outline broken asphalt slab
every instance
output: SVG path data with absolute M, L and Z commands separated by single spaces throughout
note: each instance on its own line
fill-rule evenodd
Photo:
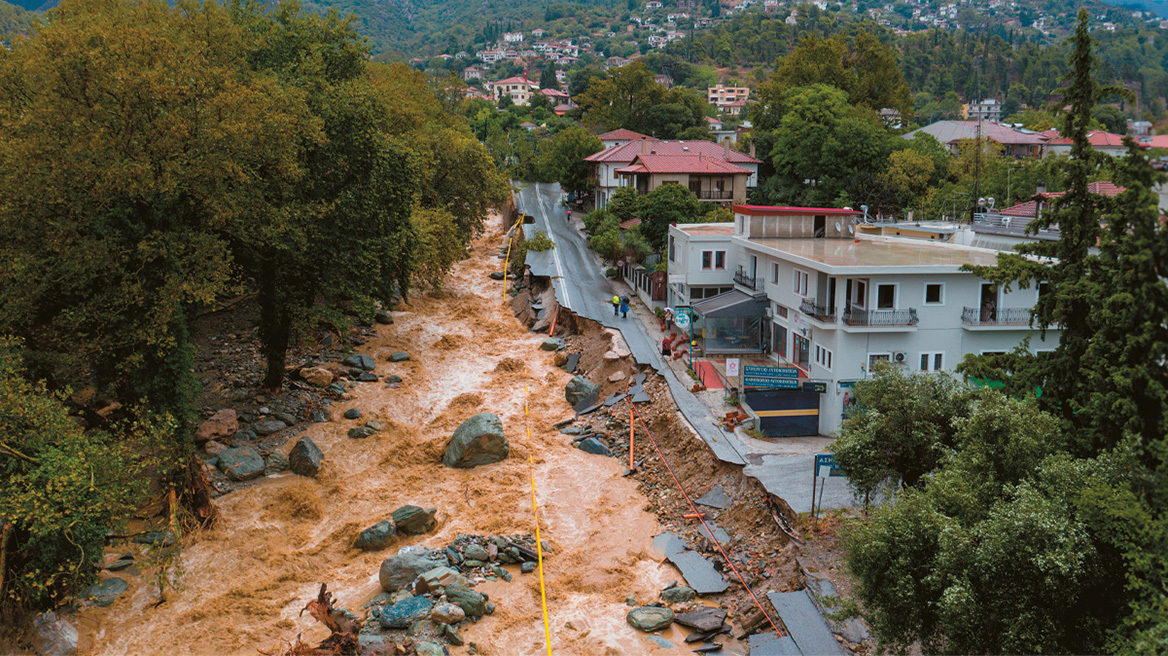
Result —
M 653 545 L 655 549 L 663 553 L 665 558 L 675 565 L 680 570 L 688 585 L 700 595 L 716 594 L 727 590 L 729 585 L 713 565 L 700 554 L 686 548 L 686 544 L 678 537 L 670 533 L 665 533 L 654 538 Z
M 848 653 L 842 648 L 823 617 L 806 590 L 801 590 L 796 592 L 782 593 L 772 592 L 767 595 L 800 652 L 804 654 L 814 654 L 818 656 L 844 656 Z
M 749 655 L 754 656 L 802 656 L 803 652 L 799 650 L 793 639 L 789 636 L 777 636 L 773 633 L 751 634 L 749 642 Z
M 696 503 L 710 507 L 720 509 L 729 509 L 733 504 L 733 500 L 725 491 L 721 484 L 714 486 L 707 494 L 697 499 Z

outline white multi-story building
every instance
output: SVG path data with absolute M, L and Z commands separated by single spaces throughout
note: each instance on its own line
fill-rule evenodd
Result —
M 516 43 L 524 41 L 524 35 L 520 32 L 516 33 L 504 33 L 503 38 L 505 43 Z
M 877 361 L 891 361 L 919 372 L 952 371 L 967 354 L 1008 353 L 1029 337 L 1031 351 L 1053 350 L 1059 341 L 1057 329 L 1042 336 L 1030 326 L 1030 312 L 1041 289 L 1012 289 L 1008 294 L 992 283 L 961 270 L 962 265 L 995 265 L 997 251 L 939 242 L 857 234 L 858 213 L 852 210 L 734 205 L 735 224 L 671 225 L 667 249 L 669 280 L 668 303 L 675 308 L 692 307 L 697 319 L 693 324 L 703 357 L 745 357 L 757 363 L 766 358 L 802 382 L 795 390 L 747 389 L 744 397 L 767 434 L 830 434 L 840 427 L 853 383 L 868 376 Z
M 486 87 L 492 94 L 495 102 L 499 102 L 504 95 L 509 96 L 514 105 L 525 106 L 529 104 L 532 97 L 539 89 L 538 84 L 524 77 L 513 77 L 487 83 Z

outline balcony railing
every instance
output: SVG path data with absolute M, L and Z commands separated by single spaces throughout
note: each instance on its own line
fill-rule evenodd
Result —
M 885 309 L 867 310 L 855 308 L 850 308 L 843 315 L 843 322 L 848 325 L 881 327 L 886 326 L 916 326 L 919 320 L 916 309 L 912 308 L 901 310 L 897 309 Z
M 699 200 L 733 200 L 733 192 L 724 190 L 700 190 L 694 193 Z
M 742 268 L 739 268 L 735 273 L 733 277 L 734 282 L 749 288 L 753 290 L 757 288 L 759 278 L 748 276 Z
M 1027 308 L 986 308 L 964 307 L 962 315 L 963 323 L 971 325 L 1029 325 L 1031 320 L 1031 311 Z
M 834 309 L 815 303 L 812 299 L 804 298 L 800 305 L 800 311 L 821 321 L 832 322 L 836 320 Z

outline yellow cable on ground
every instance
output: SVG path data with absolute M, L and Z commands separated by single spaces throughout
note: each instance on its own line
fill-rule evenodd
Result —
M 534 461 L 529 451 L 529 469 L 532 493 L 533 507 L 533 512 L 535 523 L 537 552 L 543 621 L 545 632 L 545 642 L 548 656 L 552 655 L 550 640 L 550 628 L 547 611 L 546 594 L 544 580 L 544 574 L 542 558 L 542 546 L 539 525 L 534 474 Z M 529 389 L 525 385 L 525 400 L 524 407 L 526 429 L 529 449 L 532 443 L 528 414 L 527 396 Z
M 505 264 L 503 274 L 503 300 L 506 301 L 507 289 L 507 275 L 509 267 L 510 258 L 510 254 L 514 239 L 520 227 L 516 227 L 515 232 L 513 232 L 511 238 L 508 243 L 507 253 L 505 259 Z

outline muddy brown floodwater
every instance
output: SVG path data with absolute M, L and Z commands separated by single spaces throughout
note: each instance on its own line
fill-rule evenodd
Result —
M 333 422 L 310 425 L 306 432 L 325 453 L 325 466 L 316 480 L 285 473 L 217 499 L 224 518 L 221 525 L 200 535 L 184 552 L 182 588 L 156 608 L 157 589 L 139 580 L 110 609 L 87 609 L 80 619 L 82 654 L 253 654 L 278 648 L 300 635 L 311 644 L 326 637 L 324 629 L 298 612 L 325 581 L 343 605 L 357 611 L 380 591 L 377 573 L 381 561 L 409 543 L 441 548 L 460 534 L 510 534 L 534 531 L 528 457 L 533 459 L 543 539 L 552 545 L 545 567 L 553 653 L 594 656 L 669 653 L 626 624 L 628 594 L 647 604 L 679 573 L 653 556 L 650 539 L 661 530 L 633 480 L 624 478 L 621 462 L 575 450 L 551 425 L 572 413 L 562 392 L 569 375 L 552 365 L 553 354 L 537 350 L 542 337 L 527 332 L 502 302 L 501 285 L 486 276 L 502 264 L 495 254 L 502 237 L 501 221 L 495 217 L 467 260 L 457 265 L 442 296 L 420 295 L 394 313 L 395 325 L 385 326 L 361 350 L 376 357 L 378 375 L 400 374 L 405 382 L 395 390 L 374 382 L 357 386 L 352 399 L 333 406 Z M 481 585 L 497 605 L 496 613 L 461 629 L 468 647 L 451 647 L 452 654 L 465 654 L 473 641 L 484 655 L 513 656 L 545 653 L 537 574 Z M 439 462 L 451 432 L 465 419 L 482 410 L 500 415 L 511 444 L 511 457 L 500 463 L 468 470 L 447 469 Z M 438 508 L 440 524 L 435 533 L 400 539 L 384 551 L 368 553 L 351 548 L 357 534 L 405 503 Z M 388 428 L 365 441 L 346 438 L 346 430 L 370 419 L 382 420 Z M 389 364 L 387 356 L 398 349 L 411 353 L 411 361 Z M 359 421 L 343 420 L 341 414 L 352 406 L 364 414 Z M 662 635 L 678 644 L 684 636 L 674 628 Z M 530 440 L 525 431 L 524 399 L 529 403 Z

